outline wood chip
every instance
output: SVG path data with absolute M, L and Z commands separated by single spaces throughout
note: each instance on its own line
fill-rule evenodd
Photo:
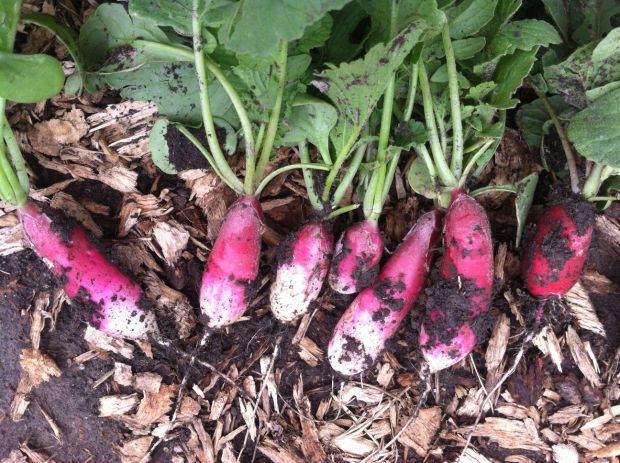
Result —
M 456 463 L 492 463 L 488 459 L 474 450 L 475 449 L 468 448 L 460 457 Z
M 309 398 L 303 394 L 303 381 L 301 375 L 297 384 L 294 388 L 293 393 L 295 403 L 299 412 L 302 431 L 302 441 L 301 448 L 307 462 L 314 463 L 323 463 L 328 458 L 319 440 L 319 434 L 315 424 L 311 412 Z
M 103 237 L 103 232 L 97 223 L 93 219 L 89 212 L 78 202 L 71 196 L 63 192 L 58 192 L 53 197 L 50 203 L 50 206 L 61 211 L 81 224 L 85 228 L 99 238 Z
M 601 458 L 607 458 L 620 456 L 620 442 L 615 442 L 600 449 L 590 452 L 591 455 Z
M 156 373 L 148 372 L 144 372 L 142 373 L 138 373 L 133 377 L 133 381 L 132 385 L 134 389 L 142 391 L 148 393 L 153 394 L 157 394 L 160 390 L 160 386 L 162 381 L 162 377 Z
M 126 341 L 112 337 L 88 325 L 83 338 L 93 347 L 104 350 L 113 352 L 123 356 L 124 357 L 129 359 L 133 358 L 134 347 Z
M 418 415 L 411 424 L 401 435 L 397 441 L 413 449 L 418 456 L 423 457 L 427 455 L 431 443 L 439 428 L 442 414 L 440 407 L 433 407 L 425 409 L 421 409 Z M 401 427 L 407 421 L 408 417 L 404 416 L 401 419 Z
M 602 382 L 599 375 L 592 364 L 584 345 L 575 330 L 570 326 L 569 326 L 566 333 L 566 341 L 573 359 L 584 376 L 594 387 L 599 388 L 603 386 Z
M 561 346 L 551 326 L 546 325 L 533 340 L 533 344 L 537 346 L 540 351 L 545 355 L 549 355 L 552 361 L 560 373 L 562 369 L 561 365 L 564 359 Z
M 595 309 L 590 299 L 588 292 L 579 280 L 562 298 L 579 327 L 593 332 L 603 337 L 606 337 L 606 332 L 604 327 L 598 317 Z
M 140 402 L 138 409 L 134 417 L 138 423 L 144 426 L 148 426 L 158 420 L 172 409 L 173 396 L 178 389 L 178 385 L 162 385 L 158 393 L 145 393 L 143 398 Z
M 579 457 L 577 450 L 575 447 L 569 444 L 558 444 L 553 446 L 552 445 L 553 458 L 556 463 L 578 463 Z
M 79 140 L 87 134 L 88 128 L 83 111 L 75 109 L 67 112 L 61 119 L 52 119 L 34 124 L 28 134 L 28 137 L 33 149 L 39 152 L 52 156 L 59 156 L 64 145 L 74 145 L 78 144 Z
M 0 228 L 0 256 L 7 256 L 14 253 L 22 251 L 26 248 L 23 239 L 23 229 L 21 224 L 16 224 L 16 225 Z
M 553 414 L 548 418 L 549 423 L 554 424 L 568 424 L 572 423 L 581 418 L 585 416 L 584 413 L 585 410 L 583 405 L 573 405 L 562 408 Z
M 490 417 L 483 423 L 478 425 L 473 432 L 473 436 L 487 437 L 491 441 L 496 443 L 502 447 L 510 449 L 519 449 L 548 452 L 550 449 L 546 443 L 540 439 L 533 422 L 529 417 L 522 421 L 502 418 Z M 457 428 L 457 432 L 465 434 L 470 433 L 471 427 Z
M 22 452 L 16 449 L 12 450 L 8 456 L 0 461 L 0 463 L 28 463 L 28 461 L 25 456 Z
M 145 436 L 125 442 L 124 445 L 117 447 L 116 450 L 120 458 L 122 463 L 141 463 L 143 458 L 147 453 L 153 439 L 153 436 Z
M 599 417 L 593 419 L 584 424 L 580 429 L 582 431 L 589 429 L 593 429 L 601 426 L 616 418 L 620 415 L 620 405 L 616 405 L 608 409 L 605 410 L 603 415 Z
M 134 393 L 135 394 L 123 395 L 114 395 L 101 397 L 99 400 L 99 416 L 106 417 L 126 414 L 135 408 L 138 403 L 138 395 Z
M 323 358 L 324 353 L 309 337 L 303 337 L 299 343 L 299 348 L 298 352 L 301 359 L 305 362 L 311 367 L 316 367 L 319 361 Z
M 157 222 L 153 228 L 153 236 L 160 248 L 164 259 L 169 266 L 173 266 L 187 246 L 190 236 L 189 232 L 182 227 L 179 223 L 173 220 Z
M 133 376 L 131 366 L 120 362 L 115 362 L 114 373 L 114 381 L 118 383 L 119 385 L 124 386 L 131 386 L 133 381 Z

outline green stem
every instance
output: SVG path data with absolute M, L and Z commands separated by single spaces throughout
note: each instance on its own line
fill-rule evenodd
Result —
M 221 176 L 236 192 L 240 194 L 244 193 L 244 185 L 236 176 L 228 164 L 217 139 L 209 99 L 205 61 L 205 55 L 202 48 L 202 39 L 200 34 L 201 26 L 198 16 L 198 4 L 199 0 L 193 0 L 192 17 L 193 41 L 194 59 L 199 89 L 199 96 L 205 133 L 214 162 L 220 172 Z
M 2 116 L 0 119 L 0 139 L 3 137 L 9 152 L 14 169 L 21 186 L 21 188 L 26 196 L 28 196 L 30 187 L 28 175 L 22 154 L 14 135 L 6 118 L 3 113 L 0 113 Z M 3 124 L 5 128 L 1 128 Z
M 390 161 L 387 170 L 386 176 L 381 193 L 380 200 L 376 201 L 374 205 L 375 209 L 373 213 L 369 219 L 374 220 L 378 220 L 381 213 L 389 192 L 390 187 L 393 181 L 401 152 L 399 151 Z
M 257 135 L 255 148 L 257 153 L 260 149 L 261 149 L 264 138 L 265 132 L 265 122 L 261 123 L 261 124 Z
M 330 220 L 339 215 L 349 212 L 358 208 L 359 208 L 359 204 L 350 204 L 352 205 L 345 206 L 335 210 L 326 216 L 326 220 Z
M 470 172 L 473 168 L 476 162 L 486 151 L 489 147 L 494 141 L 494 138 L 486 141 L 482 147 L 470 158 L 460 178 L 458 185 L 459 187 L 463 187 L 467 179 Z
M 254 193 L 254 196 L 259 197 L 262 190 L 266 187 L 269 182 L 282 173 L 287 171 L 299 168 L 304 169 L 313 169 L 318 170 L 329 171 L 330 167 L 326 165 L 313 163 L 308 164 L 306 163 L 297 163 L 295 164 L 291 164 L 280 168 L 272 172 L 263 178 L 261 182 L 257 187 Z
M 536 90 L 536 93 L 543 103 L 553 122 L 563 147 L 567 161 L 571 184 L 572 191 L 577 194 L 580 192 L 579 187 L 579 178 L 576 165 L 575 157 L 570 142 L 562 124 L 549 100 L 544 92 Z
M 448 154 L 447 140 L 447 136 L 444 122 L 443 118 L 440 117 L 436 107 L 434 107 L 434 112 L 441 145 L 441 149 L 444 154 Z
M 309 201 L 314 210 L 322 210 L 322 205 L 318 196 L 315 189 L 314 182 L 313 173 L 306 169 L 303 169 L 302 171 L 305 183 Z M 304 142 L 299 145 L 299 156 L 302 163 L 307 164 L 311 164 L 310 157 L 308 151 L 307 143 Z
M 418 76 L 418 62 L 412 64 L 411 74 L 406 102 L 405 110 L 403 115 L 402 120 L 406 122 L 410 120 L 412 115 L 415 101 L 416 88 L 417 84 Z
M 586 200 L 590 202 L 605 201 L 611 201 L 620 200 L 620 194 L 616 195 L 618 196 L 593 196 L 586 199 Z
M 374 170 L 371 175 L 370 181 L 367 188 L 363 201 L 363 213 L 366 218 L 370 217 L 372 213 L 374 204 L 375 194 L 377 190 L 377 184 L 379 180 L 380 173 L 378 170 Z
M 479 140 L 475 143 L 465 148 L 464 149 L 463 153 L 466 154 L 473 152 L 477 150 L 487 142 L 487 140 L 486 139 L 483 139 Z
M 602 176 L 603 170 L 605 166 L 599 163 L 595 163 L 584 185 L 582 192 L 584 198 L 588 199 L 596 195 L 599 191 L 602 180 Z
M 5 195 L 8 203 L 14 206 L 20 207 L 27 203 L 27 198 L 15 173 L 12 166 L 7 157 L 4 143 L 0 140 L 0 169 L 2 172 L 2 177 L 0 181 L 2 184 L 2 194 Z
M 16 199 L 11 188 L 10 183 L 7 177 L 3 168 L 0 168 L 0 197 L 5 203 L 13 205 Z M 0 158 L 6 159 L 4 142 L 0 139 Z
M 419 70 L 419 84 L 423 99 L 424 112 L 426 125 L 430 135 L 430 142 L 434 163 L 437 168 L 439 178 L 444 186 L 455 186 L 457 182 L 445 159 L 444 155 L 441 149 L 434 117 L 432 98 L 428 78 L 424 64 L 421 59 L 418 64 Z
M 433 164 L 430 153 L 424 144 L 414 146 L 415 151 L 422 157 L 425 163 L 431 179 L 433 185 L 437 185 L 437 176 L 434 164 Z
M 358 127 L 349 137 L 338 154 L 334 162 L 326 179 L 321 201 L 327 202 L 329 199 L 329 193 L 336 177 L 339 171 L 354 145 L 361 131 L 361 127 Z
M 288 47 L 288 42 L 281 39 L 278 56 L 276 63 L 276 76 L 277 86 L 276 100 L 270 116 L 264 142 L 258 162 L 256 166 L 256 179 L 255 183 L 259 181 L 262 177 L 270 157 L 279 122 L 285 84 L 286 82 L 286 70 Z
M 446 60 L 448 76 L 448 84 L 450 100 L 453 138 L 452 142 L 453 152 L 452 150 L 451 169 L 456 178 L 460 178 L 463 160 L 463 132 L 460 105 L 458 81 L 454 51 L 452 46 L 448 24 L 446 24 L 442 31 L 442 37 Z
M 507 192 L 511 193 L 518 194 L 518 188 L 513 185 L 493 185 L 485 187 L 469 192 L 469 195 L 473 197 L 482 194 L 489 192 Z
M 332 204 L 336 205 L 340 204 L 341 201 L 348 188 L 352 182 L 356 174 L 363 159 L 367 146 L 364 142 L 357 149 L 341 181 L 336 189 L 332 198 Z

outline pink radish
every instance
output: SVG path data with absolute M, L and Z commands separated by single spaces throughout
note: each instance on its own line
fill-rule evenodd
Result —
M 592 236 L 593 228 L 591 220 L 581 224 L 581 228 L 568 207 L 561 205 L 555 205 L 543 211 L 538 218 L 535 233 L 524 249 L 524 257 L 522 261 L 522 273 L 529 291 L 532 295 L 545 298 L 554 295 L 562 295 L 569 291 L 580 277 Z M 584 205 L 582 209 L 586 209 L 589 205 Z
M 452 194 L 452 199 L 444 221 L 443 239 L 445 252 L 442 267 L 442 273 L 444 280 L 434 287 L 428 300 L 426 314 L 421 325 L 420 340 L 423 355 L 429 364 L 431 371 L 439 371 L 457 363 L 471 351 L 475 345 L 479 326 L 484 318 L 480 315 L 489 311 L 493 281 L 493 252 L 490 228 L 487 216 L 482 207 L 462 190 L 457 188 Z
M 63 216 L 50 208 L 43 208 L 33 202 L 16 210 L 23 225 L 25 237 L 36 253 L 50 265 L 53 271 L 65 280 L 64 288 L 69 296 L 91 301 L 97 306 L 93 315 L 93 324 L 102 331 L 115 337 L 144 340 L 158 332 L 157 323 L 139 286 L 130 278 L 124 274 L 101 253 L 88 238 L 86 230 L 78 225 L 64 226 Z
M 233 323 L 243 315 L 255 293 L 253 285 L 258 275 L 261 244 L 264 221 L 261 205 L 255 197 L 245 196 L 233 203 L 228 210 L 205 267 L 200 294 L 200 304 L 205 324 L 211 328 L 219 328 Z
M 292 322 L 306 312 L 311 302 L 317 298 L 319 294 L 328 271 L 333 250 L 333 237 L 331 233 L 322 222 L 313 221 L 304 225 L 295 233 L 281 243 L 279 251 L 279 258 L 275 280 L 272 286 L 270 298 L 272 312 L 276 319 L 284 323 Z
M 342 374 L 349 375 L 359 373 L 372 365 L 385 346 L 386 341 L 391 338 L 417 298 L 425 283 L 432 257 L 432 247 L 439 237 L 440 215 L 438 211 L 434 210 L 425 214 L 419 219 L 381 271 L 377 280 L 371 287 L 363 290 L 345 312 L 336 326 L 329 345 L 328 356 L 332 368 Z
M 383 242 L 377 222 L 373 220 L 365 220 L 348 228 L 342 235 L 336 245 L 328 279 L 329 283 L 333 290 L 343 294 L 351 294 L 360 291 L 374 282 L 379 272 L 379 264 L 382 256 Z

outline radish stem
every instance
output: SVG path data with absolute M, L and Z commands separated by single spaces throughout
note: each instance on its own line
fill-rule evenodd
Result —
M 282 173 L 287 171 L 299 168 L 306 169 L 311 169 L 329 171 L 330 167 L 326 165 L 322 164 L 310 163 L 298 163 L 285 166 L 273 171 L 269 175 L 265 176 L 254 192 L 254 196 L 258 197 L 262 191 L 267 185 L 271 180 Z
M 270 157 L 279 122 L 281 109 L 283 98 L 284 87 L 286 82 L 286 71 L 288 44 L 285 40 L 281 40 L 277 60 L 275 65 L 276 69 L 277 90 L 275 103 L 271 113 L 265 136 L 264 142 L 258 162 L 256 166 L 256 179 L 254 183 L 258 183 L 262 177 Z
M 459 187 L 462 187 L 465 183 L 471 170 L 472 170 L 477 160 L 486 152 L 489 147 L 494 141 L 494 139 L 490 139 L 485 142 L 482 146 L 469 160 L 465 168 L 459 181 Z
M 469 193 L 470 196 L 474 197 L 478 195 L 490 192 L 507 192 L 517 194 L 518 190 L 514 185 L 510 184 L 508 185 L 493 185 L 477 189 L 470 192 Z
M 334 218 L 339 215 L 349 212 L 358 208 L 359 208 L 359 204 L 350 204 L 352 205 L 345 206 L 337 209 L 328 214 L 326 218 L 328 220 L 330 220 Z
M 596 195 L 599 191 L 602 180 L 602 176 L 603 170 L 605 166 L 599 163 L 595 163 L 583 187 L 582 193 L 584 198 L 588 199 Z
M 446 60 L 448 76 L 448 82 L 452 122 L 452 128 L 453 136 L 452 145 L 453 149 L 451 163 L 451 169 L 454 175 L 458 178 L 461 176 L 461 172 L 463 159 L 463 134 L 461 114 L 455 56 L 450 37 L 449 28 L 447 23 L 442 30 L 442 37 Z
M 202 40 L 200 35 L 201 25 L 198 16 L 198 0 L 193 0 L 192 17 L 193 40 L 194 58 L 198 83 L 200 94 L 199 96 L 205 133 L 214 161 L 220 172 L 222 179 L 226 178 L 227 182 L 236 192 L 240 194 L 244 192 L 244 185 L 236 176 L 228 164 L 222 151 L 216 136 L 212 113 L 211 111 L 208 91 L 207 78 L 205 66 L 205 55 L 202 48 Z
M 572 191 L 577 194 L 580 192 L 579 185 L 579 178 L 576 165 L 575 157 L 570 142 L 562 124 L 549 100 L 544 92 L 536 90 L 536 93 L 543 103 L 553 122 L 562 144 L 567 161 L 571 184 Z
M 28 176 L 22 154 L 8 121 L 4 115 L 4 113 L 0 113 L 0 144 L 3 137 L 8 149 L 13 167 L 18 178 L 22 189 L 26 196 L 28 196 L 30 186 Z
M 444 186 L 456 186 L 457 182 L 446 161 L 441 148 L 434 116 L 432 98 L 428 78 L 424 64 L 421 59 L 418 65 L 419 69 L 419 83 L 423 99 L 424 113 L 426 125 L 430 135 L 430 140 L 431 150 L 435 165 L 437 168 L 439 177 Z
M 322 209 L 321 203 L 314 186 L 314 180 L 312 172 L 311 172 L 306 169 L 302 170 L 309 201 L 314 210 L 318 210 Z M 299 156 L 302 163 L 307 164 L 311 164 L 310 157 L 308 151 L 307 143 L 305 141 L 299 144 Z
M 406 102 L 405 110 L 403 115 L 402 120 L 406 122 L 410 120 L 412 115 L 415 101 L 416 89 L 418 77 L 418 62 L 413 63 L 411 70 L 411 74 Z
M 341 181 L 336 189 L 332 198 L 332 203 L 337 206 L 341 201 L 348 188 L 352 182 L 354 177 L 357 172 L 362 161 L 367 147 L 366 143 L 362 143 L 357 149 L 346 172 Z

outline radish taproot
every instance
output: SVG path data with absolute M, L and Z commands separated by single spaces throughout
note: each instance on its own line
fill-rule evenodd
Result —
M 77 297 L 95 304 L 92 319 L 94 325 L 103 332 L 114 337 L 143 340 L 159 333 L 154 314 L 149 309 L 149 303 L 136 283 L 105 257 L 89 238 L 86 230 L 77 224 L 66 225 L 66 219 L 59 211 L 31 202 L 16 210 L 23 226 L 25 238 L 36 253 L 49 264 L 54 272 L 64 280 L 64 287 L 68 295 L 73 298 Z
M 272 312 L 276 319 L 284 323 L 293 321 L 305 313 L 310 303 L 318 297 L 329 268 L 333 249 L 333 236 L 322 221 L 312 221 L 302 226 L 298 231 L 281 242 L 278 250 L 279 254 L 276 277 L 271 289 L 270 300 Z
M 579 279 L 587 254 L 593 233 L 592 216 L 592 206 L 584 202 L 579 202 L 581 213 L 589 215 L 576 220 L 575 211 L 563 204 L 557 204 L 544 210 L 539 216 L 536 223 L 536 230 L 533 236 L 525 245 L 522 263 L 522 273 L 529 291 L 534 296 L 543 298 L 555 295 L 562 295 L 569 291 Z
M 444 220 L 443 239 L 445 251 L 442 266 L 442 280 L 431 289 L 420 331 L 420 343 L 423 355 L 432 372 L 447 368 L 463 359 L 474 347 L 486 318 L 483 314 L 489 312 L 493 282 L 493 252 L 490 227 L 485 211 L 478 203 L 461 189 L 455 189 L 452 194 L 452 200 Z
M 260 258 L 261 240 L 264 224 L 262 209 L 256 197 L 245 196 L 239 199 L 229 207 L 205 267 L 200 293 L 200 305 L 205 324 L 211 328 L 218 328 L 229 325 L 240 318 L 247 308 L 255 293 L 254 283 L 258 275 Z
M 343 294 L 351 294 L 360 291 L 376 280 L 379 270 L 379 264 L 382 256 L 383 242 L 377 222 L 372 220 L 364 220 L 349 227 L 340 237 L 335 247 L 334 254 L 329 274 L 328 281 L 333 290 Z
M 364 289 L 347 309 L 336 326 L 328 347 L 328 358 L 332 368 L 342 374 L 349 375 L 358 373 L 370 367 L 384 348 L 386 343 L 395 333 L 399 325 L 410 309 L 424 286 L 432 258 L 432 248 L 439 236 L 440 222 L 440 213 L 436 210 L 423 214 L 382 269 L 378 278 L 371 287 Z

